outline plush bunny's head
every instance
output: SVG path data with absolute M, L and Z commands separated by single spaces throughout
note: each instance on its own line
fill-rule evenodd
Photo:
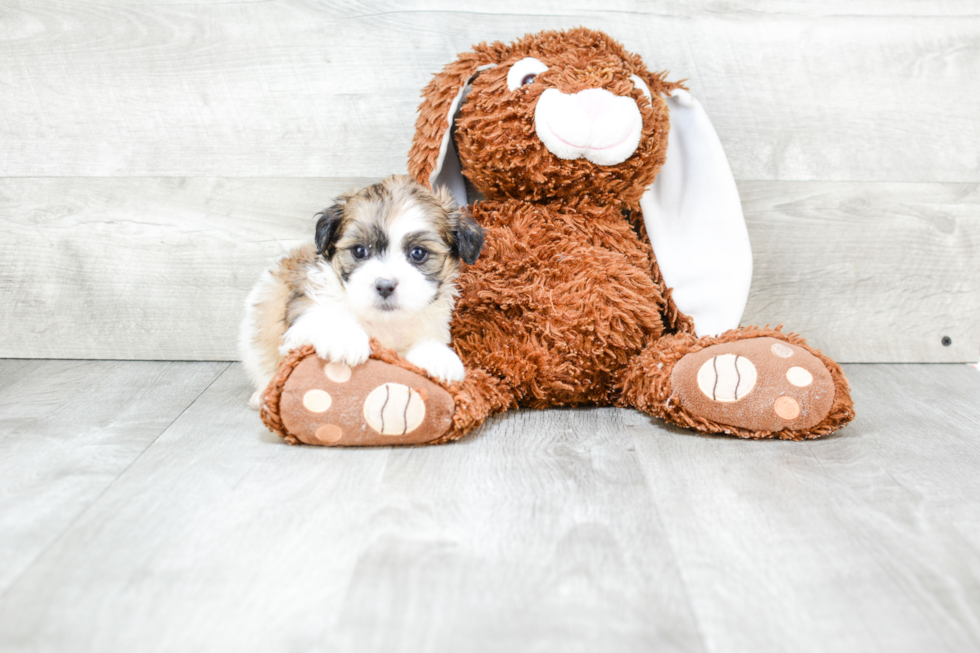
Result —
M 407 166 L 418 181 L 433 188 L 446 187 L 461 206 L 480 198 L 572 204 L 583 201 L 640 212 L 665 282 L 673 289 L 673 300 L 681 311 L 694 319 L 699 335 L 719 333 L 738 325 L 747 299 L 752 273 L 752 254 L 736 185 L 721 142 L 702 106 L 680 85 L 648 71 L 640 58 L 602 32 L 581 28 L 528 35 L 512 43 L 481 43 L 444 68 L 425 88 Z
M 585 194 L 606 195 L 635 207 L 664 162 L 670 125 L 666 102 L 662 96 L 679 87 L 648 71 L 639 56 L 626 52 L 620 44 L 601 32 L 580 28 L 568 31 L 549 31 L 524 37 L 512 44 L 480 44 L 448 66 L 426 87 L 410 159 L 410 169 L 420 181 L 460 191 L 460 172 L 486 198 L 515 198 L 527 201 L 545 201 Z

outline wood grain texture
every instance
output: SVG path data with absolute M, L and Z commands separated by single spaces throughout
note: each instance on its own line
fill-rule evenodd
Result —
M 283 1 L 238 3 L 7 2 L 3 9 L 0 81 L 5 99 L 0 115 L 0 176 L 279 176 L 372 177 L 404 170 L 420 89 L 434 74 L 472 44 L 485 40 L 510 40 L 530 31 L 586 25 L 607 31 L 644 56 L 652 68 L 670 70 L 674 79 L 686 78 L 714 121 L 738 179 L 940 182 L 980 182 L 977 113 L 980 108 L 980 20 L 974 3 L 905 2 L 811 3 L 776 0 L 745 6 L 717 0 L 684 4 L 614 0 L 599 8 L 588 2 L 507 3 L 501 7 L 462 2 L 304 3 Z
M 980 479 L 976 424 L 980 422 L 980 374 L 968 366 L 848 365 L 859 418 L 836 437 L 814 442 L 756 442 L 704 436 L 671 427 L 638 412 L 615 409 L 524 411 L 502 415 L 459 443 L 436 447 L 360 450 L 289 447 L 267 432 L 245 402 L 250 390 L 239 365 L 232 365 L 103 492 L 0 596 L 0 649 L 6 652 L 227 650 L 248 651 L 699 651 L 745 653 L 761 651 L 968 651 L 980 648 Z M 122 373 L 104 381 L 107 395 L 124 394 L 148 363 L 113 363 Z M 34 394 L 34 412 L 72 415 L 74 407 L 64 393 Z M 42 521 L 67 509 L 50 493 L 19 520 Z M 39 422 L 37 440 L 45 453 L 58 454 L 58 439 Z M 106 363 L 75 362 L 75 379 L 103 374 Z M 121 436 L 110 428 L 76 442 L 108 446 Z M 175 385 L 193 378 L 195 369 L 187 364 L 166 371 Z M 30 466 L 20 450 L 4 448 L 6 464 Z M 33 382 L 61 379 L 59 368 L 50 367 Z M 11 390 L 0 387 L 5 407 Z
M 883 16 L 952 16 L 973 17 L 980 16 L 980 9 L 970 0 L 833 0 L 817 3 L 811 3 L 799 0 L 753 0 L 750 5 L 724 0 L 691 0 L 681 3 L 670 0 L 648 0 L 625 2 L 611 2 L 599 7 L 589 0 L 564 0 L 559 3 L 554 0 L 537 3 L 532 8 L 521 0 L 499 0 L 492 5 L 454 0 L 416 0 L 410 4 L 398 1 L 349 2 L 342 10 L 349 18 L 371 13 L 392 13 L 409 11 L 452 12 L 515 16 L 557 13 L 561 10 L 598 16 L 609 13 L 631 13 L 639 15 L 663 15 L 692 17 L 725 14 L 757 16 L 769 14 L 811 17 L 840 16 L 872 17 Z
M 739 187 L 754 253 L 752 289 L 742 324 L 784 323 L 787 329 L 804 334 L 812 343 L 838 360 L 856 362 L 971 362 L 980 355 L 980 186 L 973 184 L 899 184 L 771 182 L 741 182 Z M 952 344 L 945 346 L 942 338 L 948 337 Z
M 458 445 L 401 449 L 345 450 L 287 446 L 269 434 L 245 403 L 250 390 L 237 364 L 220 377 L 89 509 L 0 600 L 0 649 L 12 652 L 27 650 L 172 651 L 176 650 L 485 651 L 704 650 L 666 534 L 617 412 L 600 410 L 513 414 Z
M 5 265 L 0 270 L 0 299 L 6 308 L 0 313 L 0 356 L 12 357 L 189 360 L 236 360 L 237 332 L 247 293 L 265 267 L 290 248 L 313 238 L 314 216 L 340 194 L 375 180 L 319 180 L 307 179 L 256 180 L 248 179 L 50 179 L 0 180 L 0 220 L 4 233 L 0 246 Z
M 976 436 L 980 415 L 980 375 L 969 366 L 847 366 L 858 418 L 836 437 L 793 445 L 694 436 L 672 427 L 665 437 L 660 426 L 633 412 L 626 417 L 651 488 L 662 504 L 661 516 L 671 538 L 707 649 L 730 651 L 972 651 L 980 647 L 980 484 L 974 471 L 980 460 Z
M 244 299 L 262 269 L 290 247 L 312 238 L 314 214 L 339 193 L 375 179 L 0 179 L 0 256 L 6 265 L 0 269 L 0 330 L 0 357 L 237 360 L 235 345 Z M 879 184 L 792 182 L 741 182 L 740 188 L 754 249 L 755 277 L 743 324 L 784 323 L 839 360 L 869 362 L 931 361 L 936 362 L 976 362 L 980 343 L 980 201 L 976 184 Z M 953 339 L 950 347 L 942 346 L 943 335 Z
M 8 361 L 0 361 L 0 554 L 0 594 L 7 590 L 106 490 L 228 365 L 220 363 L 162 363 L 103 361 Z

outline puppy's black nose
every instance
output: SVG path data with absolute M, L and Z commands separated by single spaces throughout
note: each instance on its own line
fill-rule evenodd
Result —
M 381 295 L 381 297 L 386 299 L 393 294 L 398 282 L 396 280 L 388 279 L 376 279 L 376 291 Z

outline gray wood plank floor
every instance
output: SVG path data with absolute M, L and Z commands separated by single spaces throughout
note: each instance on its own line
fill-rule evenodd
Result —
M 980 647 L 980 373 L 966 365 L 847 365 L 860 417 L 840 435 L 809 443 L 751 442 L 691 434 L 635 412 L 610 409 L 507 413 L 459 444 L 408 449 L 337 450 L 286 446 L 268 433 L 245 404 L 248 390 L 240 365 L 216 363 L 0 361 L 0 650 L 6 651 L 890 651 L 971 651 Z

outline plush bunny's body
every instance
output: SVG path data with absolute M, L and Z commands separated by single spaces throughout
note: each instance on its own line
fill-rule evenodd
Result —
M 652 254 L 616 206 L 604 206 L 591 197 L 572 207 L 562 203 L 529 203 L 516 200 L 480 201 L 474 208 L 473 215 L 486 231 L 488 244 L 476 266 L 460 280 L 461 296 L 453 319 L 454 343 L 471 369 L 485 370 L 506 386 L 514 404 L 538 408 L 557 405 L 609 404 L 622 394 L 623 376 L 646 345 L 659 339 L 665 331 L 661 310 L 666 306 L 664 289 L 652 276 Z

